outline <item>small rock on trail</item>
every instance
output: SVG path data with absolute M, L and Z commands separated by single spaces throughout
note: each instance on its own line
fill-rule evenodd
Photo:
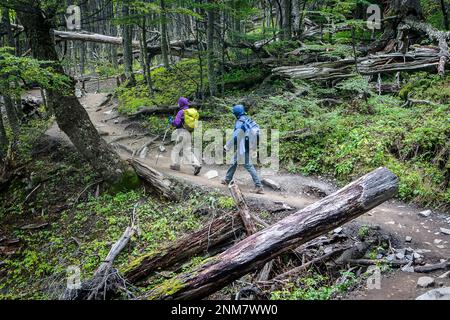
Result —
M 275 181 L 271 179 L 265 178 L 264 177 L 261 181 L 264 185 L 269 187 L 273 189 L 274 190 L 280 190 L 281 188 L 280 184 Z
M 431 287 L 435 285 L 435 281 L 434 278 L 427 276 L 423 276 L 418 279 L 417 286 L 422 288 L 426 288 Z
M 219 174 L 218 173 L 216 170 L 209 170 L 205 175 L 206 178 L 208 179 L 212 179 L 218 177 Z
M 432 213 L 431 210 L 426 210 L 419 212 L 419 215 L 423 217 L 429 217 L 431 214 Z

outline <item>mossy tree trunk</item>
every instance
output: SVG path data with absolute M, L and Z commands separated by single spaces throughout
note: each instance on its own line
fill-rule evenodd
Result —
M 20 130 L 20 123 L 14 103 L 12 99 L 8 95 L 4 95 L 6 96 L 3 96 L 4 104 L 8 120 L 9 125 L 12 131 L 14 139 L 17 140 L 19 136 Z
M 124 174 L 129 168 L 100 136 L 91 121 L 87 113 L 74 94 L 75 88 L 74 81 L 71 81 L 69 90 L 64 93 L 59 90 L 48 90 L 48 102 L 54 111 L 57 123 L 61 130 L 66 133 L 76 148 L 83 156 L 95 169 L 104 180 L 111 183 L 121 181 Z M 33 57 L 39 60 L 54 61 L 53 69 L 62 74 L 64 73 L 56 52 L 54 40 L 51 35 L 51 30 L 52 24 L 49 16 L 44 14 L 41 8 L 30 6 L 29 10 L 17 11 L 18 17 L 24 28 L 32 53 Z

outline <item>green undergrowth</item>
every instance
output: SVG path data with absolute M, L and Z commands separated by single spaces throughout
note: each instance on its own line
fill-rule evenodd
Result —
M 450 96 L 450 77 L 443 78 L 427 73 L 410 74 L 402 74 L 401 91 L 395 95 L 379 95 L 375 93 L 366 78 L 359 76 L 342 81 L 333 87 L 320 83 L 296 81 L 286 91 L 286 83 L 281 80 L 274 80 L 269 84 L 268 94 L 263 90 L 247 90 L 229 91 L 225 97 L 206 100 L 201 110 L 204 131 L 213 128 L 233 128 L 234 119 L 230 112 L 232 104 L 245 103 L 250 114 L 263 128 L 277 129 L 281 132 L 280 157 L 282 166 L 290 172 L 311 175 L 326 175 L 334 177 L 342 185 L 380 166 L 386 166 L 400 178 L 398 199 L 435 207 L 448 207 L 450 203 L 449 127 L 450 111 L 448 103 Z M 151 116 L 147 122 L 150 131 L 163 133 L 167 122 L 165 117 Z M 283 139 L 286 132 L 295 131 L 303 128 L 306 132 Z M 432 104 L 422 103 L 405 104 L 406 99 L 427 100 Z M 237 71 L 229 78 L 238 81 L 242 74 Z M 331 105 L 324 102 L 328 98 L 334 98 L 337 102 Z M 385 77 L 383 81 L 393 81 L 393 77 Z M 171 99 L 175 102 L 178 95 L 174 95 Z M 314 50 L 313 46 L 309 45 L 307 50 Z
M 399 96 L 391 95 L 378 95 L 372 92 L 366 79 L 359 77 L 349 79 L 332 88 L 301 81 L 297 81 L 295 92 L 284 91 L 275 95 L 265 96 L 247 92 L 247 96 L 253 100 L 249 113 L 262 127 L 280 130 L 280 159 L 283 167 L 290 172 L 311 175 L 331 175 L 342 185 L 380 166 L 385 166 L 394 172 L 400 179 L 398 197 L 403 200 L 416 202 L 427 206 L 446 207 L 450 206 L 450 166 L 449 162 L 450 110 L 448 103 L 450 77 L 443 79 L 424 73 L 405 77 Z M 220 114 L 206 124 L 204 128 L 232 128 L 234 118 L 229 114 Z M 402 95 L 410 89 L 409 98 L 430 100 L 433 104 L 418 104 L 406 105 Z M 242 101 L 242 96 L 224 98 L 224 103 L 230 105 Z M 337 104 L 331 106 L 322 102 L 324 98 L 340 98 Z M 306 132 L 283 139 L 286 132 L 295 131 L 303 128 Z M 296 92 L 304 92 L 300 97 Z
M 23 143 L 23 152 L 29 155 L 23 159 L 26 164 L 22 169 L 20 175 L 11 182 L 7 189 L 0 193 L 0 235 L 8 239 L 15 239 L 19 242 L 7 247 L 10 254 L 1 256 L 0 273 L 0 299 L 46 299 L 57 298 L 64 290 L 69 273 L 68 267 L 80 267 L 82 281 L 88 279 L 106 256 L 112 245 L 121 235 L 131 221 L 134 211 L 140 233 L 132 238 L 131 243 L 116 260 L 114 265 L 120 270 L 127 266 L 139 256 L 158 251 L 184 234 L 192 232 L 202 227 L 209 218 L 196 212 L 198 207 L 210 207 L 230 209 L 230 200 L 214 193 L 208 194 L 190 194 L 182 203 L 161 201 L 139 189 L 112 194 L 106 191 L 100 185 L 100 194 L 96 196 L 97 185 L 99 178 L 96 174 L 80 157 L 72 148 L 56 145 L 42 153 L 38 151 L 53 143 L 46 140 L 32 139 L 37 133 L 30 132 L 28 143 Z M 34 229 L 22 229 L 26 225 L 41 226 Z M 199 257 L 188 263 L 194 264 L 203 258 Z
M 197 59 L 187 59 L 176 63 L 170 70 L 162 66 L 151 71 L 152 85 L 154 91 L 151 95 L 148 85 L 144 83 L 143 75 L 136 75 L 137 86 L 131 87 L 121 86 L 116 91 L 119 101 L 119 111 L 125 113 L 133 113 L 141 106 L 145 106 L 149 107 L 159 105 L 175 105 L 179 97 L 183 96 L 188 97 L 193 97 L 197 91 L 199 91 L 201 85 L 199 81 L 200 75 L 200 68 Z
M 351 272 L 343 272 L 337 282 L 333 283 L 328 276 L 313 271 L 307 274 L 309 275 L 297 278 L 295 282 L 291 282 L 282 289 L 273 291 L 271 293 L 270 300 L 327 300 L 331 299 L 336 295 L 346 293 L 351 287 L 355 286 L 358 282 L 356 275 Z
M 203 80 L 200 82 L 200 67 L 197 59 L 186 59 L 172 65 L 170 69 L 162 67 L 154 69 L 151 73 L 153 93 L 150 92 L 148 85 L 144 83 L 143 75 L 136 75 L 136 86 L 130 87 L 123 85 L 115 90 L 119 101 L 119 111 L 123 113 L 130 114 L 136 112 L 139 107 L 144 106 L 148 107 L 157 106 L 169 106 L 176 105 L 179 97 L 183 96 L 193 100 L 201 90 L 207 91 L 208 83 L 206 75 L 207 70 L 203 65 Z M 216 80 L 220 91 L 223 83 L 224 87 L 227 91 L 251 88 L 262 81 L 266 75 L 266 71 L 259 67 L 240 68 L 236 67 L 224 73 L 223 76 L 218 75 Z

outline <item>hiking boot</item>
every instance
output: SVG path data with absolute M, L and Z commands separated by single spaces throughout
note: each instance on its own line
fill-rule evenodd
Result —
M 264 191 L 262 187 L 260 185 L 259 187 L 255 187 L 253 190 L 253 193 L 260 194 L 264 194 Z
M 200 172 L 202 167 L 200 166 L 194 166 L 194 175 L 197 176 Z
M 229 183 L 226 179 L 222 179 L 221 182 L 221 184 L 226 185 L 230 184 Z
M 176 164 L 172 165 L 170 165 L 170 169 L 174 170 L 175 171 L 180 171 L 180 165 Z

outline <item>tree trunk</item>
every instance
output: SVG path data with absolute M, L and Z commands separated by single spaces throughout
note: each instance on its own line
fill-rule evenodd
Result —
M 309 206 L 283 219 L 270 227 L 252 235 L 220 254 L 211 258 L 206 262 L 190 271 L 169 279 L 146 294 L 143 298 L 152 299 L 201 299 L 218 290 L 249 272 L 261 267 L 264 263 L 283 253 L 323 234 L 349 221 L 366 212 L 392 197 L 397 192 L 398 180 L 396 176 L 386 168 L 378 168 L 336 192 Z
M 281 36 L 283 40 L 290 40 L 292 35 L 292 0 L 282 0 L 282 11 L 283 9 L 282 18 L 282 27 Z
M 11 129 L 15 140 L 19 139 L 20 129 L 20 123 L 15 106 L 13 101 L 10 96 L 4 95 L 6 96 L 3 96 L 4 103 L 7 116 L 9 125 Z
M 215 12 L 215 8 L 208 8 L 207 13 L 207 58 L 208 78 L 210 93 L 211 96 L 215 96 L 217 93 L 217 87 L 215 73 L 215 68 L 214 45 L 214 34 Z M 214 0 L 210 0 L 207 2 L 211 5 L 214 5 Z
M 150 93 L 152 93 L 153 92 L 151 75 L 151 56 L 149 56 L 147 49 L 147 44 L 146 46 L 147 40 L 146 19 L 145 16 L 142 20 L 142 24 L 141 45 L 141 59 L 143 66 L 144 78 L 147 85 Z
M 397 30 L 398 26 L 403 20 L 407 18 L 412 19 L 419 20 L 423 19 L 422 10 L 420 3 L 420 0 L 390 0 L 389 5 L 389 10 L 387 14 L 390 18 L 385 21 L 384 26 L 384 31 L 380 39 L 374 42 L 370 45 L 368 50 L 372 53 L 377 52 L 385 48 L 389 41 L 396 38 Z
M 445 2 L 445 0 L 440 0 L 441 7 L 443 16 L 443 23 L 445 30 L 449 30 L 449 26 L 448 11 L 448 7 Z
M 2 160 L 6 155 L 6 154 L 8 147 L 8 138 L 7 138 L 5 129 L 3 121 L 3 117 L 2 112 L 0 107 L 0 163 Z
M 300 0 L 292 0 L 292 17 L 293 15 L 292 22 L 292 31 L 296 37 L 297 36 L 299 35 L 300 21 Z
M 125 278 L 129 281 L 133 283 L 143 280 L 157 270 L 164 270 L 188 259 L 212 250 L 216 247 L 229 243 L 239 237 L 243 232 L 243 224 L 238 214 L 222 216 L 214 220 L 201 229 L 182 238 L 174 244 L 166 248 L 155 254 L 149 254 L 141 257 L 136 260 L 131 262 L 130 266 L 124 273 Z
M 6 8 L 2 8 L 2 22 L 5 27 L 6 31 L 7 46 L 14 48 L 15 47 L 15 43 L 12 30 L 11 28 L 11 24 L 9 16 L 9 9 Z
M 127 169 L 125 163 L 121 161 L 119 157 L 98 134 L 87 113 L 74 94 L 75 88 L 72 80 L 69 91 L 67 94 L 57 90 L 48 90 L 48 102 L 55 113 L 56 121 L 63 132 L 65 132 L 77 149 L 85 158 L 107 182 L 116 182 L 121 178 Z M 40 60 L 56 62 L 53 66 L 56 71 L 63 74 L 63 69 L 59 62 L 54 42 L 51 36 L 50 29 L 51 27 L 50 22 L 44 15 L 40 9 L 36 7 L 26 12 L 22 11 L 17 11 L 18 17 L 23 25 L 32 51 L 33 57 Z
M 128 82 L 128 84 L 132 86 L 134 84 L 133 65 L 133 57 L 132 34 L 132 25 L 130 21 L 126 21 L 123 27 L 123 56 L 125 76 Z M 122 18 L 126 19 L 129 18 L 130 11 L 129 6 L 129 0 L 125 0 L 122 5 Z
M 166 7 L 165 0 L 160 0 L 161 13 L 160 18 L 161 45 L 161 53 L 164 66 L 167 68 L 169 67 L 169 50 L 168 39 L 167 24 Z

